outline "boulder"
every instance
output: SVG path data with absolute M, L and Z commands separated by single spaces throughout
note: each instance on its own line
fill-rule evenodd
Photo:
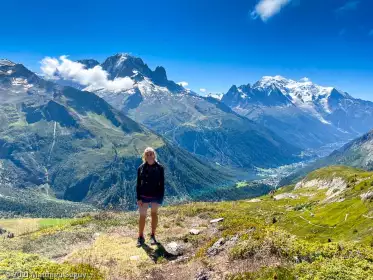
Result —
M 169 242 L 165 247 L 166 251 L 171 254 L 174 255 L 178 256 L 183 254 L 184 253 L 184 249 L 182 245 L 175 242 Z

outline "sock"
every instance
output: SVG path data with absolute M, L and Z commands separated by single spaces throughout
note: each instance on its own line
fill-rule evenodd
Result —
M 139 234 L 139 237 L 144 237 L 143 234 Z

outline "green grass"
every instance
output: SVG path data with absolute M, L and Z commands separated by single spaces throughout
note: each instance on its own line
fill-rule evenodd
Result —
M 318 179 L 331 179 L 338 175 L 338 177 L 341 177 L 347 181 L 348 181 L 357 176 L 360 178 L 364 178 L 367 177 L 372 176 L 373 172 L 368 172 L 362 169 L 344 166 L 331 166 L 323 168 L 314 171 L 308 174 L 305 179 L 307 180 Z
M 90 279 L 95 280 L 104 279 L 101 272 L 90 265 L 81 263 L 82 264 L 77 264 L 65 263 L 59 264 L 34 254 L 27 254 L 20 252 L 0 252 L 0 279 L 53 279 L 74 279 L 74 274 L 77 279 Z M 59 276 L 53 277 L 54 274 Z
M 74 220 L 72 219 L 63 219 L 51 218 L 47 218 L 45 219 L 41 219 L 39 222 L 40 228 L 45 228 L 58 225 L 65 225 L 70 223 Z
M 274 195 L 289 193 L 296 194 L 298 198 L 274 200 L 272 195 L 262 195 L 257 203 L 246 200 L 215 202 L 198 202 L 162 207 L 160 211 L 159 237 L 164 243 L 172 241 L 185 242 L 192 246 L 194 255 L 189 262 L 200 262 L 211 265 L 215 258 L 206 256 L 207 250 L 221 237 L 229 238 L 235 235 L 239 236 L 238 242 L 227 250 L 226 261 L 255 263 L 259 260 L 267 260 L 276 259 L 274 263 L 250 270 L 228 274 L 226 279 L 340 279 L 344 280 L 361 279 L 372 279 L 373 271 L 373 218 L 373 202 L 361 200 L 360 195 L 373 189 L 371 177 L 373 173 L 338 166 L 326 168 L 312 172 L 305 180 L 319 179 L 329 182 L 336 177 L 343 178 L 350 186 L 339 196 L 344 199 L 337 202 L 325 200 L 327 190 L 316 187 L 294 189 L 294 184 L 277 190 Z M 138 217 L 136 212 L 103 211 L 88 213 L 78 218 L 68 219 L 50 219 L 0 220 L 0 225 L 10 228 L 28 224 L 36 229 L 32 231 L 27 231 L 13 239 L 0 242 L 0 251 L 21 254 L 0 260 L 0 267 L 8 263 L 13 270 L 24 265 L 24 258 L 35 258 L 30 264 L 38 267 L 40 263 L 57 271 L 64 269 L 76 269 L 75 264 L 87 265 L 87 269 L 98 269 L 104 276 L 113 275 L 119 279 L 127 277 L 137 279 L 141 274 L 140 266 L 144 265 L 147 271 L 160 268 L 169 262 L 166 256 L 153 251 L 156 263 L 149 261 L 150 253 L 134 247 L 137 228 Z M 215 218 L 225 218 L 214 226 L 218 230 L 213 234 L 207 232 L 212 226 L 209 221 Z M 70 263 L 53 264 L 50 260 L 62 256 Z M 199 235 L 190 235 L 189 231 L 192 226 L 202 230 Z M 132 256 L 138 256 L 138 262 L 131 260 Z M 186 268 L 181 265 L 178 269 Z

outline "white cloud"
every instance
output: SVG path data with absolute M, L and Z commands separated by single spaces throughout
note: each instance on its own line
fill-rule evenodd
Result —
M 260 1 L 256 6 L 254 10 L 251 14 L 254 19 L 258 18 L 259 17 L 264 21 L 266 21 L 271 17 L 280 12 L 282 8 L 289 4 L 292 0 L 260 0 Z
M 188 86 L 188 82 L 182 81 L 178 83 L 177 84 L 184 87 Z
M 301 82 L 311 82 L 311 81 L 308 77 L 304 77 L 299 80 Z
M 41 69 L 44 74 L 48 77 L 53 79 L 60 78 L 73 81 L 83 85 L 87 86 L 86 90 L 94 90 L 103 89 L 116 92 L 129 89 L 133 87 L 133 81 L 128 77 L 119 77 L 112 80 L 108 80 L 108 74 L 102 67 L 98 65 L 91 69 L 87 69 L 83 64 L 69 60 L 66 56 L 60 56 L 58 60 L 57 58 L 45 57 L 41 62 Z
M 337 9 L 336 10 L 337 13 L 344 13 L 350 11 L 357 10 L 358 8 L 359 3 L 360 5 L 360 1 L 350 1 L 348 2 L 344 5 L 340 7 Z
M 205 93 L 206 91 L 206 89 L 204 88 L 200 88 L 200 92 Z

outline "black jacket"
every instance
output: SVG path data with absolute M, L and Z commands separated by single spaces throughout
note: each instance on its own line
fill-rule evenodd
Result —
M 138 167 L 137 174 L 137 185 L 136 189 L 137 193 L 137 200 L 141 200 L 140 195 L 159 198 L 164 198 L 164 168 L 162 165 L 155 161 L 155 163 L 151 165 L 146 162 L 142 164 Z

